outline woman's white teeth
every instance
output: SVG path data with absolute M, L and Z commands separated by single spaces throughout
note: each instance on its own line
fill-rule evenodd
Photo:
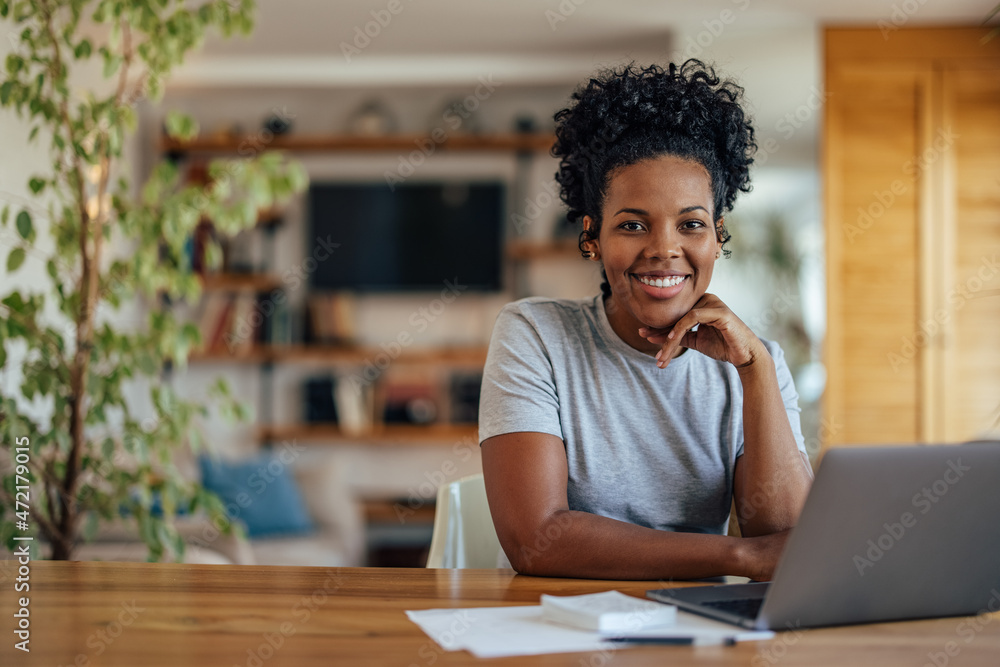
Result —
M 639 275 L 638 280 L 645 285 L 657 287 L 671 287 L 679 284 L 686 278 L 683 276 L 672 276 L 665 278 L 650 278 Z

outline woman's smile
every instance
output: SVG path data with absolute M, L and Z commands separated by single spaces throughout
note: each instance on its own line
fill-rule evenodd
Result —
M 639 282 L 644 292 L 653 298 L 662 299 L 667 299 L 678 295 L 684 287 L 685 282 L 689 276 L 681 274 L 672 274 L 660 272 L 651 272 L 639 274 L 635 273 L 631 274 L 632 278 Z

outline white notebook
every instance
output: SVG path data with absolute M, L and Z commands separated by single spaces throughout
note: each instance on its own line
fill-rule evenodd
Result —
M 581 629 L 607 633 L 617 633 L 634 632 L 673 625 L 677 617 L 677 607 L 627 595 L 617 591 L 608 591 L 600 593 L 572 596 L 561 596 L 541 595 L 542 616 L 545 620 Z

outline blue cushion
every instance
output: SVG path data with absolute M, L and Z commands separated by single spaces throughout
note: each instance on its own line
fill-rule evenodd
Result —
M 254 458 L 234 462 L 220 461 L 202 455 L 200 462 L 203 486 L 220 497 L 230 518 L 242 521 L 246 526 L 249 538 L 282 534 L 286 535 L 313 532 L 315 526 L 307 510 L 290 466 L 286 464 L 275 454 L 265 453 Z

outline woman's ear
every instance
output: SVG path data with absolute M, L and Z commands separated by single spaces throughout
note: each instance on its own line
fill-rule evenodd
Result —
M 720 217 L 715 223 L 716 235 L 716 239 L 718 247 L 716 255 L 716 259 L 720 258 L 722 254 L 722 245 L 725 241 L 724 232 L 724 217 Z
M 596 261 L 600 261 L 600 250 L 596 232 L 594 231 L 596 227 L 593 220 L 590 216 L 583 216 L 583 231 L 580 236 L 580 241 L 579 246 L 584 258 Z

